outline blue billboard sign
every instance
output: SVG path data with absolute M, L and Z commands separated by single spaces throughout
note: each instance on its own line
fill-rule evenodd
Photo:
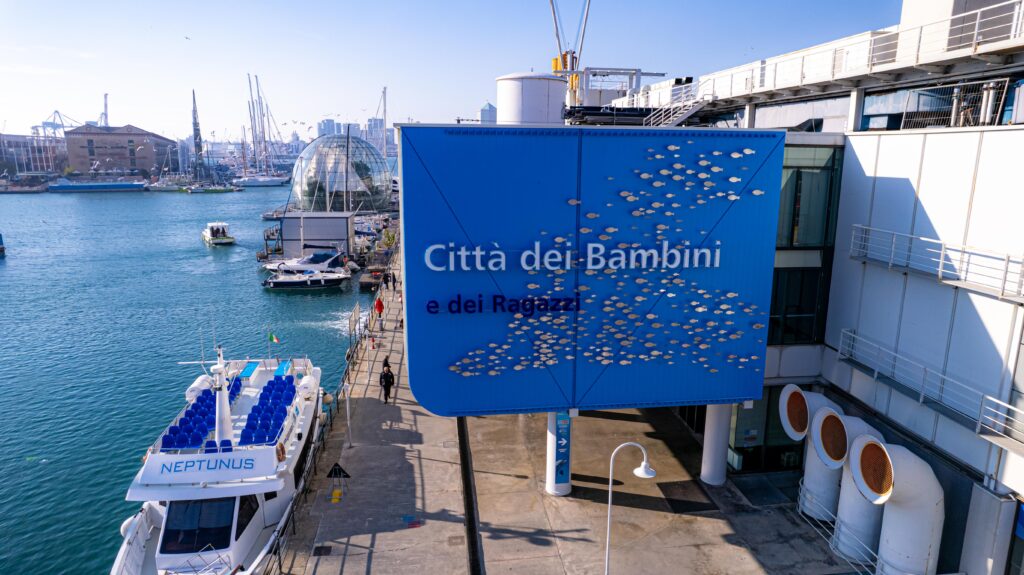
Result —
M 754 130 L 488 127 L 401 125 L 401 213 L 409 381 L 421 405 L 442 416 L 737 402 L 761 397 L 785 133 Z

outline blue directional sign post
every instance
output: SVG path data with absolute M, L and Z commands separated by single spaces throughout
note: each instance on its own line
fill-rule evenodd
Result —
M 547 458 L 546 481 L 545 487 L 547 492 L 553 495 L 567 495 L 571 490 L 571 419 L 568 411 L 562 411 L 548 414 L 547 452 L 554 455 Z
M 400 126 L 401 197 L 408 365 L 411 388 L 420 404 L 434 413 L 451 416 L 743 402 L 761 397 L 784 140 L 784 132 L 745 130 L 573 127 L 488 127 L 408 125 Z

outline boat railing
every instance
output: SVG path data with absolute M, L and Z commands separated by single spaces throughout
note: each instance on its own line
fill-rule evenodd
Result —
M 146 543 L 149 539 L 153 526 L 150 521 L 146 508 L 144 506 L 136 515 L 128 528 L 125 541 L 114 563 L 111 575 L 131 575 L 141 573 L 146 554 Z
M 213 544 L 209 544 L 194 555 L 185 560 L 185 563 L 189 569 L 186 573 L 198 575 L 220 575 L 228 573 L 231 569 L 231 561 L 211 545 Z M 175 573 L 175 570 L 169 570 L 168 573 Z

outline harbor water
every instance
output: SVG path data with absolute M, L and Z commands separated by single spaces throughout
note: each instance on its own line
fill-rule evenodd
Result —
M 348 342 L 348 317 L 355 301 L 368 310 L 369 294 L 359 294 L 357 286 L 317 293 L 270 293 L 263 289 L 255 252 L 263 249 L 261 213 L 284 204 L 288 196 L 288 187 L 254 188 L 240 193 L 194 195 L 150 192 L 0 195 L 0 230 L 7 246 L 7 259 L 0 259 L 0 452 L 4 455 L 0 470 L 0 573 L 108 573 L 120 543 L 119 525 L 141 505 L 123 498 L 146 450 L 184 404 L 184 390 L 201 371 L 175 362 L 201 359 L 201 344 L 210 360 L 214 335 L 228 358 L 266 356 L 270 331 L 281 340 L 269 347 L 273 356 L 306 355 L 324 370 L 324 385 L 332 390 L 341 376 Z M 237 246 L 209 248 L 199 236 L 208 221 L 227 221 Z

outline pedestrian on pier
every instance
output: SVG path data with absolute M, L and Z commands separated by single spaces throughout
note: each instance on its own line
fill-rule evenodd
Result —
M 379 377 L 379 384 L 383 389 L 384 399 L 384 403 L 387 404 L 391 395 L 391 390 L 395 383 L 394 375 L 391 371 L 390 366 L 385 366 Z
M 382 331 L 385 329 L 383 313 L 384 313 L 384 304 L 382 298 L 378 296 L 377 300 L 376 300 L 374 305 L 374 309 L 378 317 L 380 330 Z
M 382 286 L 384 290 L 389 290 L 390 272 L 386 271 L 382 273 Z
M 394 290 L 398 288 L 398 280 L 396 275 L 392 270 L 390 273 L 389 271 L 391 286 L 392 284 Z
M 387 354 L 383 360 L 382 367 L 385 368 L 390 368 L 389 355 L 388 356 Z

